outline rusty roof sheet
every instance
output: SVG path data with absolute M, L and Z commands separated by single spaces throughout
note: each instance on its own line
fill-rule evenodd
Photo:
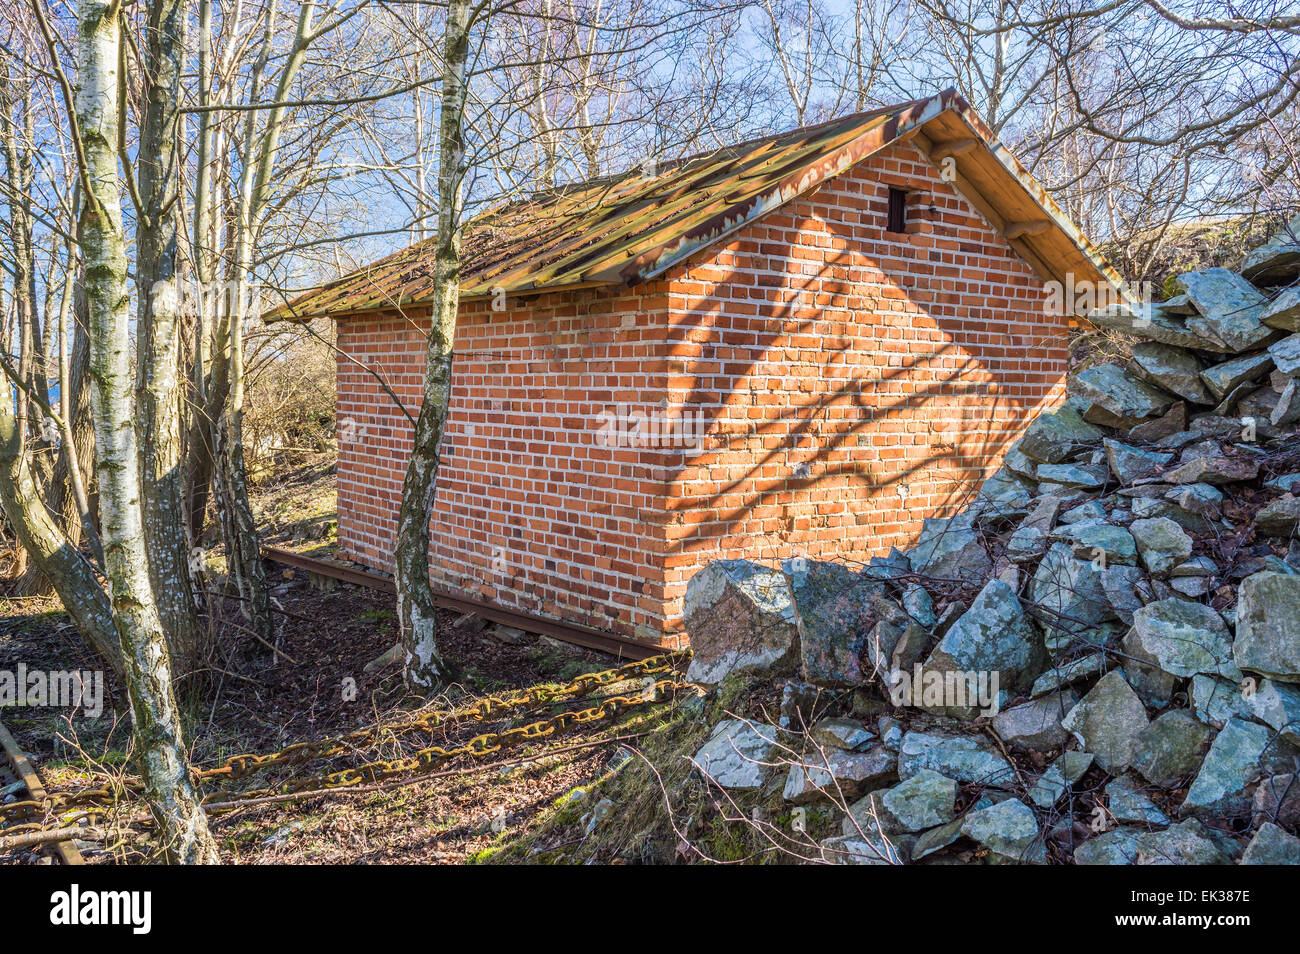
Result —
M 1118 281 L 1095 250 L 1015 160 L 972 115 L 964 101 L 950 89 L 933 97 L 851 116 L 660 165 L 652 173 L 643 170 L 552 190 L 484 212 L 467 224 L 462 249 L 461 297 L 600 284 L 632 284 L 656 277 L 679 262 L 839 174 L 885 146 L 950 112 L 961 116 L 1006 172 L 1015 177 L 1030 197 L 1106 280 Z M 302 295 L 266 315 L 267 320 L 313 318 L 417 305 L 432 298 L 434 239 L 427 239 Z

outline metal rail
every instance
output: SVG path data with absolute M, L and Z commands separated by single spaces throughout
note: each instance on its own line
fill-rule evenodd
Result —
M 24 783 L 33 801 L 44 802 L 47 794 L 33 764 L 18 746 L 16 741 L 4 725 L 0 722 L 0 744 L 13 767 L 19 780 Z M 70 839 L 52 842 L 51 847 L 63 865 L 85 865 L 84 859 L 80 851 Z
M 565 642 L 611 654 L 618 658 L 636 661 L 671 651 L 675 648 L 665 641 L 639 641 L 593 628 L 540 616 L 491 603 L 487 601 L 435 589 L 435 600 L 440 607 L 462 613 L 473 613 L 488 620 L 517 628 L 523 631 L 547 635 Z M 396 589 L 392 578 L 350 566 L 338 561 L 308 556 L 279 548 L 262 545 L 263 557 L 274 562 L 395 595 Z

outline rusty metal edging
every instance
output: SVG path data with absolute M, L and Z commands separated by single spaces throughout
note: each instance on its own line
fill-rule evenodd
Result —
M 32 800 L 42 802 L 46 799 L 47 794 L 33 764 L 18 746 L 16 741 L 5 726 L 0 722 L 0 743 L 18 775 L 28 790 Z M 86 864 L 80 851 L 71 840 L 54 842 L 52 846 L 64 865 L 76 866 Z
M 491 621 L 514 627 L 529 632 L 542 634 L 579 646 L 604 652 L 622 659 L 637 661 L 672 650 L 668 644 L 642 642 L 592 628 L 503 607 L 488 601 L 434 589 L 435 602 L 441 607 L 462 613 L 473 613 Z M 338 561 L 308 556 L 279 548 L 264 545 L 260 548 L 265 559 L 278 563 L 394 595 L 396 590 L 393 580 L 380 574 L 350 566 Z

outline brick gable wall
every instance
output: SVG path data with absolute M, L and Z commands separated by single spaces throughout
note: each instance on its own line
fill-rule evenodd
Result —
M 1066 369 L 1066 322 L 1046 313 L 1043 284 L 918 151 L 897 144 L 651 283 L 633 289 L 556 292 L 510 302 L 503 313 L 482 301 L 464 304 L 457 333 L 452 405 L 435 509 L 433 571 L 447 585 L 521 608 L 641 637 L 679 630 L 685 583 L 700 564 L 722 556 L 769 560 L 799 554 L 860 560 L 913 539 L 923 517 L 952 510 L 1037 411 L 1061 399 Z M 388 570 L 410 426 L 370 374 L 341 357 L 338 381 L 340 546 L 347 557 Z M 421 390 L 425 319 L 388 316 L 340 320 L 338 340 L 342 352 L 379 372 L 415 414 Z M 888 186 L 909 189 L 908 235 L 884 233 Z

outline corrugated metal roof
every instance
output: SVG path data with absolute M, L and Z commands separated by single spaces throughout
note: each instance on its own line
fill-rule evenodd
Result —
M 467 224 L 462 250 L 461 296 L 489 295 L 498 289 L 516 293 L 556 287 L 619 283 L 631 285 L 657 276 L 675 264 L 835 176 L 908 133 L 917 133 L 945 113 L 958 115 L 974 133 L 1003 177 L 1010 175 L 1051 224 L 1064 233 L 1092 277 L 1115 283 L 1119 279 L 1037 184 L 978 121 L 950 89 L 933 97 L 851 116 L 611 178 L 561 188 L 485 212 Z M 432 296 L 434 239 L 427 239 L 303 295 L 267 315 L 267 320 L 329 316 L 420 304 Z

